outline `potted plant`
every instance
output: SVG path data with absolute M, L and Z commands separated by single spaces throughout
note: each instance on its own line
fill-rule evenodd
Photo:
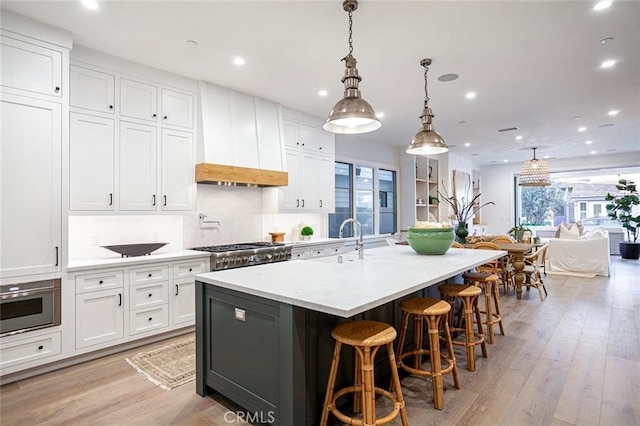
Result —
M 469 193 L 471 186 L 471 181 L 469 176 L 469 183 L 463 196 L 459 198 L 456 195 L 456 190 L 454 185 L 454 192 L 451 196 L 447 191 L 443 181 L 442 184 L 443 192 L 437 191 L 440 200 L 444 202 L 450 207 L 457 222 L 455 232 L 457 236 L 457 242 L 464 243 L 468 234 L 467 221 L 472 218 L 475 213 L 479 211 L 483 207 L 489 205 L 496 205 L 492 201 L 479 205 L 480 193 L 473 195 Z
M 513 227 L 506 233 L 518 242 L 522 242 L 524 233 L 528 230 L 531 234 L 532 233 L 531 229 L 525 227 L 521 224 L 518 225 Z
M 640 243 L 637 242 L 640 231 L 640 215 L 634 215 L 634 206 L 640 206 L 640 199 L 634 182 L 624 179 L 620 179 L 616 187 L 620 192 L 615 195 L 607 193 L 604 200 L 609 202 L 606 206 L 607 213 L 610 218 L 618 220 L 626 230 L 626 234 L 627 240 L 619 243 L 620 253 L 622 258 L 636 260 L 640 258 Z
M 304 226 L 301 230 L 300 232 L 303 237 L 304 240 L 310 240 L 314 232 L 312 228 L 309 226 Z

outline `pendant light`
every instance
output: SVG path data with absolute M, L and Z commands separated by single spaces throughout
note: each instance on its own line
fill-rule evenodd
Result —
M 344 97 L 335 104 L 324 124 L 323 128 L 329 132 L 341 134 L 357 134 L 364 133 L 376 130 L 381 127 L 381 123 L 370 104 L 363 99 L 358 88 L 361 78 L 356 67 L 357 62 L 352 54 L 353 50 L 352 41 L 352 13 L 358 8 L 358 2 L 355 0 L 345 0 L 343 3 L 343 9 L 349 13 L 349 54 L 343 59 L 346 68 L 342 81 L 345 86 Z
M 422 122 L 420 131 L 414 136 L 410 144 L 406 150 L 406 153 L 417 155 L 432 155 L 444 153 L 449 150 L 442 137 L 436 132 L 432 123 L 433 114 L 431 109 L 428 105 L 429 100 L 427 86 L 427 73 L 432 60 L 428 58 L 421 60 L 420 64 L 425 68 L 424 76 L 425 82 L 425 97 L 423 113 L 420 117 Z
M 519 182 L 519 186 L 527 186 L 531 187 L 538 186 L 549 186 L 551 185 L 547 162 L 543 158 L 542 160 L 536 159 L 535 152 L 537 148 L 533 148 L 533 159 L 525 161 L 522 166 Z

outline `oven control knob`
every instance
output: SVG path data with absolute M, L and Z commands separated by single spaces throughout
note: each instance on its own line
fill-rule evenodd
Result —
M 226 258 L 222 259 L 222 265 L 225 267 L 229 265 L 230 258 L 229 260 L 229 258 Z
M 267 261 L 271 261 L 273 259 L 273 255 L 271 254 L 267 254 L 266 253 L 265 258 Z

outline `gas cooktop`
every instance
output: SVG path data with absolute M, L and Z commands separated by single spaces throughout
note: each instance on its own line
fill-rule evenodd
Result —
M 245 243 L 231 244 L 211 246 L 207 246 L 192 248 L 192 250 L 205 251 L 213 253 L 218 253 L 231 252 L 243 250 L 259 249 L 268 248 L 285 246 L 283 243 L 260 242 L 254 242 L 250 243 Z
M 291 246 L 286 246 L 282 243 L 260 242 L 229 244 L 222 245 L 198 247 L 192 248 L 192 250 L 211 252 L 211 271 L 241 267 L 291 260 Z

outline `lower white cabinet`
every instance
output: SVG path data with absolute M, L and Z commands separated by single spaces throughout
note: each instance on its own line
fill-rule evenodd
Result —
M 175 290 L 172 296 L 173 306 L 172 313 L 173 311 L 172 320 L 173 324 L 193 324 L 195 321 L 195 280 L 192 278 L 186 278 L 174 282 L 174 288 Z
M 310 246 L 304 243 L 296 245 L 292 248 L 292 260 L 301 259 L 310 259 L 331 256 L 340 254 L 344 252 L 345 243 L 326 242 L 328 243 L 309 243 Z
M 107 342 L 116 341 L 124 337 L 124 296 L 122 288 L 115 289 L 89 292 L 76 295 L 76 319 L 75 323 L 76 333 L 76 349 L 82 348 Z
M 61 332 L 55 332 L 44 335 L 17 340 L 9 343 L 3 343 L 0 347 L 0 369 L 3 369 L 33 361 L 42 359 L 60 354 L 62 349 L 61 342 Z
M 169 325 L 168 316 L 168 305 L 165 304 L 152 308 L 137 310 L 130 312 L 129 333 L 131 335 L 164 329 Z

